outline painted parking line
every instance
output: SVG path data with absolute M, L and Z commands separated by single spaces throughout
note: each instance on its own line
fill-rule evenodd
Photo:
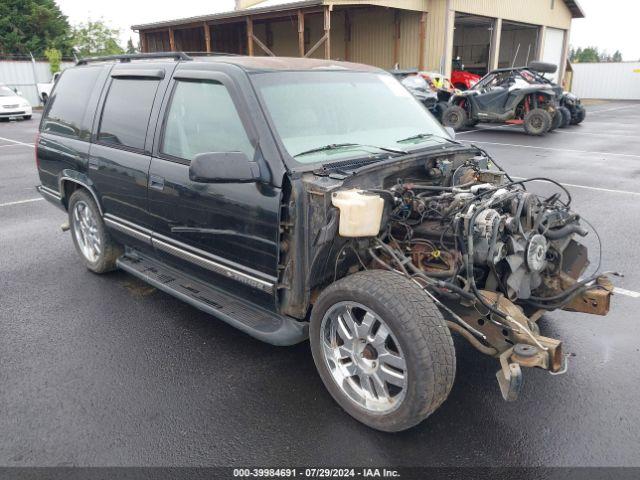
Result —
M 626 105 L 624 106 L 614 107 L 610 108 L 593 110 L 587 109 L 587 112 L 589 115 L 602 113 L 624 109 L 633 108 L 637 108 L 640 106 L 638 105 Z
M 23 142 L 8 138 L 2 137 L 0 137 L 0 140 L 2 140 L 14 143 L 15 144 L 23 145 L 28 146 L 33 148 L 34 146 L 34 144 Z
M 619 294 L 627 296 L 634 298 L 640 298 L 640 292 L 637 292 L 617 287 L 614 287 L 613 292 Z
M 25 144 L 21 143 L 11 143 L 13 144 L 0 145 L 0 148 L 11 147 L 16 147 L 27 146 L 32 147 L 32 145 Z
M 582 185 L 559 182 L 562 185 L 568 187 L 585 189 L 589 190 L 598 191 L 609 193 L 613 193 L 640 196 L 640 192 L 612 189 Z M 520 177 L 511 175 L 514 180 L 524 180 L 528 177 Z M 533 182 L 548 183 L 541 180 L 534 180 Z
M 6 207 L 10 206 L 23 204 L 35 202 L 44 200 L 44 198 L 31 198 L 33 199 L 28 199 L 24 200 L 9 202 L 0 204 L 0 207 Z
M 559 148 L 535 146 L 527 145 L 491 142 L 472 140 L 460 140 L 461 142 L 482 144 L 502 146 L 511 147 L 535 149 L 553 151 L 599 155 L 609 155 L 627 157 L 636 158 L 640 158 L 640 155 L 634 154 L 616 153 L 612 152 L 592 151 Z

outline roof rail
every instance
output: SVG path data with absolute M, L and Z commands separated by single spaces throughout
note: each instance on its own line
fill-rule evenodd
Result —
M 170 58 L 177 60 L 191 60 L 191 57 L 183 52 L 153 52 L 151 53 L 125 54 L 117 55 L 113 55 L 97 57 L 83 58 L 77 61 L 76 66 L 85 65 L 91 62 L 96 62 L 116 60 L 124 63 L 129 62 L 132 60 L 145 59 Z
M 238 56 L 243 56 L 241 55 L 236 53 L 220 52 L 215 51 L 211 52 L 198 52 L 194 51 L 192 52 L 190 51 L 185 53 L 189 55 L 190 56 Z

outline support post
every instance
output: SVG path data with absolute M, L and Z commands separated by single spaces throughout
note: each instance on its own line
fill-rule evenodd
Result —
M 422 12 L 421 14 L 419 26 L 418 55 L 419 55 L 418 64 L 418 69 L 421 71 L 425 69 L 425 52 L 426 30 L 426 12 Z
M 141 53 L 148 53 L 149 51 L 147 37 L 145 32 L 143 30 L 139 32 Z
M 212 51 L 212 47 L 210 31 L 209 25 L 205 22 L 203 24 L 204 32 L 205 44 L 206 52 L 209 53 Z
M 351 31 L 351 19 L 349 10 L 345 8 L 344 15 L 344 23 L 345 27 L 344 38 L 345 45 L 344 46 L 344 57 L 345 61 L 350 61 L 350 53 Z
M 547 27 L 543 25 L 539 27 L 538 31 L 538 35 L 536 47 L 536 54 L 535 58 L 539 61 L 543 61 L 544 49 L 544 40 L 546 33 L 546 29 Z
M 441 71 L 447 78 L 451 78 L 453 51 L 455 20 L 455 11 L 453 8 L 453 4 L 452 0 L 446 0 L 445 23 L 446 28 L 445 35 L 444 52 L 443 63 L 441 66 Z
M 400 40 L 400 11 L 396 9 L 394 13 L 394 44 L 393 59 L 394 67 L 399 64 Z
M 502 18 L 496 18 L 493 25 L 493 29 L 491 33 L 491 42 L 490 46 L 489 59 L 488 70 L 490 71 L 498 68 L 499 66 L 500 46 L 501 40 L 502 22 Z
M 326 38 L 324 46 L 324 59 L 330 59 L 331 55 L 330 37 L 331 19 L 331 5 L 327 5 L 324 9 L 324 33 Z
M 556 83 L 563 85 L 564 77 L 569 51 L 570 28 L 564 31 L 563 47 L 560 64 L 558 66 Z
M 168 31 L 169 31 L 169 35 L 170 51 L 175 52 L 176 50 L 175 40 L 174 36 L 174 32 L 173 28 L 170 27 Z
M 302 10 L 298 10 L 297 14 L 298 20 L 298 52 L 300 57 L 305 57 L 305 44 L 304 39 L 305 21 L 304 14 Z
M 253 21 L 252 17 L 248 16 L 246 19 L 247 31 L 247 48 L 248 52 L 247 52 L 249 56 L 253 56 L 254 54 L 254 44 L 253 40 L 254 36 L 253 31 Z

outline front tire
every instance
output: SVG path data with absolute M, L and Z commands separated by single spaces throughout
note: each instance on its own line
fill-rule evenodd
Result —
M 523 126 L 526 133 L 530 135 L 539 136 L 543 135 L 550 129 L 552 122 L 551 115 L 545 110 L 538 108 L 536 108 L 529 111 L 525 116 Z
M 469 120 L 466 111 L 461 107 L 457 105 L 450 106 L 443 114 L 442 121 L 444 126 L 453 128 L 456 132 L 462 129 Z
M 24 121 L 25 120 L 30 120 L 32 117 L 32 115 L 26 115 L 22 117 Z
M 563 117 L 560 111 L 556 110 L 553 114 L 550 114 L 552 119 L 550 128 L 549 129 L 550 132 L 555 130 L 561 126 L 563 121 Z
M 394 272 L 377 270 L 355 273 L 330 285 L 319 297 L 311 314 L 310 341 L 313 358 L 324 385 L 338 404 L 355 419 L 375 429 L 390 432 L 405 430 L 421 422 L 437 409 L 447 397 L 453 384 L 455 373 L 455 351 L 449 330 L 440 312 L 429 296 L 416 284 Z
M 84 188 L 74 191 L 69 201 L 68 209 L 70 230 L 77 251 L 88 269 L 95 273 L 101 274 L 116 269 L 116 261 L 123 251 L 121 246 L 112 239 L 106 228 L 93 197 Z

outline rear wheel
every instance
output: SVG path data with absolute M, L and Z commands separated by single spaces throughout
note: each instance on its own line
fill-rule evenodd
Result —
M 310 341 L 314 361 L 325 386 L 339 405 L 357 420 L 375 429 L 386 431 L 400 431 L 416 425 L 435 411 L 448 396 L 455 376 L 455 352 L 449 330 L 439 311 L 430 298 L 419 286 L 396 273 L 378 270 L 357 273 L 337 281 L 321 294 L 312 311 L 310 331 Z
M 570 124 L 571 120 L 571 114 L 570 110 L 566 107 L 563 106 L 558 109 L 558 111 L 562 116 L 562 121 L 559 127 L 560 128 L 564 128 L 568 126 Z
M 96 204 L 90 193 L 83 189 L 78 189 L 70 196 L 68 212 L 70 228 L 75 247 L 88 269 L 96 273 L 104 273 L 116 269 L 116 260 L 122 253 L 122 247 L 113 240 L 106 228 Z
M 461 129 L 465 126 L 466 122 L 469 121 L 466 111 L 461 107 L 457 105 L 454 105 L 447 108 L 443 114 L 442 122 L 444 126 L 451 127 L 457 131 Z
M 562 115 L 558 109 L 551 114 L 550 115 L 552 120 L 551 121 L 551 125 L 548 131 L 552 131 L 560 127 L 562 123 L 563 119 Z
M 581 105 L 580 107 L 576 107 L 576 111 L 575 114 L 572 119 L 571 124 L 575 125 L 579 124 L 585 119 L 586 115 L 586 110 Z
M 545 134 L 549 129 L 551 127 L 552 121 L 551 115 L 545 110 L 538 108 L 534 108 L 525 115 L 523 126 L 526 133 L 530 135 L 540 136 Z

